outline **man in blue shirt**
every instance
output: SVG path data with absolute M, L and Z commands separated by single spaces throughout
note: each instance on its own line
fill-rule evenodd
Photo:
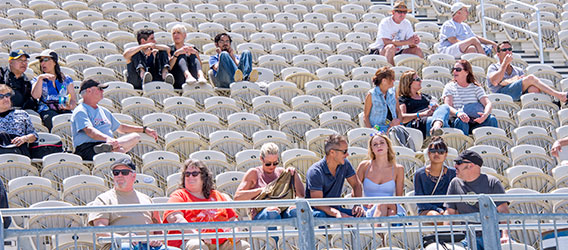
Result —
M 216 54 L 210 57 L 209 62 L 210 68 L 209 75 L 216 87 L 223 88 L 229 88 L 231 83 L 246 80 L 253 82 L 258 81 L 258 72 L 252 68 L 252 56 L 251 52 L 247 50 L 243 51 L 241 56 L 237 55 L 231 46 L 232 40 L 230 36 L 226 33 L 221 33 L 215 36 L 214 40 L 216 48 Z
M 125 153 L 132 149 L 140 140 L 140 135 L 134 132 L 141 132 L 149 135 L 156 139 L 158 138 L 157 133 L 151 128 L 122 124 L 115 118 L 109 110 L 101 106 L 98 106 L 98 102 L 103 99 L 103 94 L 104 88 L 108 87 L 108 84 L 99 83 L 91 79 L 87 79 L 82 82 L 80 88 L 80 93 L 83 98 L 83 102 L 74 109 L 71 119 L 73 142 L 76 154 L 81 156 L 85 160 L 92 160 L 94 155 L 103 152 L 121 152 Z M 116 139 L 112 136 L 114 131 L 120 132 L 118 133 L 127 134 Z
M 362 185 L 349 161 L 346 160 L 348 147 L 347 139 L 343 136 L 336 134 L 328 137 L 324 143 L 324 147 L 326 155 L 323 159 L 313 164 L 307 171 L 306 184 L 306 198 L 336 198 L 341 197 L 343 185 L 346 178 L 353 191 L 353 197 L 362 197 Z M 336 206 L 315 206 L 313 213 L 315 217 L 330 217 L 335 218 L 354 217 L 360 217 L 365 215 L 363 208 L 359 205 L 355 205 L 352 209 L 347 209 Z

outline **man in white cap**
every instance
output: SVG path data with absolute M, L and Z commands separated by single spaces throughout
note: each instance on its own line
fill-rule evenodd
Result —
M 100 83 L 91 79 L 87 79 L 82 82 L 80 88 L 80 93 L 83 98 L 83 102 L 74 109 L 71 119 L 73 142 L 75 149 L 75 154 L 80 155 L 85 160 L 92 160 L 94 155 L 105 152 L 121 152 L 125 153 L 132 149 L 140 140 L 140 135 L 137 133 L 145 133 L 156 139 L 158 136 L 155 130 L 145 127 L 122 124 L 115 118 L 109 110 L 101 106 L 98 106 L 98 102 L 103 99 L 103 94 L 104 88 L 108 87 L 107 83 Z M 114 130 L 125 135 L 115 139 L 113 135 Z
M 398 1 L 394 4 L 391 17 L 382 19 L 379 25 L 376 41 L 373 44 L 369 45 L 370 50 L 370 54 L 378 54 L 383 55 L 387 58 L 388 62 L 394 65 L 394 56 L 400 54 L 414 54 L 423 59 L 423 51 L 417 46 L 420 42 L 420 38 L 414 33 L 412 26 L 409 20 L 405 19 L 406 15 L 409 11 L 406 5 L 403 1 Z
M 494 42 L 474 34 L 470 26 L 464 22 L 468 16 L 468 10 L 471 6 L 460 2 L 456 2 L 451 7 L 452 18 L 443 23 L 440 34 L 440 53 L 449 54 L 457 58 L 466 53 L 473 53 L 490 54 L 493 48 L 496 52 L 497 44 Z

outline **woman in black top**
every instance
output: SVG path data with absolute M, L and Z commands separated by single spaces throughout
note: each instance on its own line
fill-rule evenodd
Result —
M 421 130 L 424 137 L 431 135 L 441 135 L 442 133 L 441 127 L 448 127 L 449 111 L 449 107 L 445 105 L 438 106 L 437 102 L 430 96 L 426 94 L 420 93 L 421 85 L 421 80 L 416 71 L 410 70 L 403 73 L 400 79 L 398 91 L 399 101 L 400 108 L 402 112 L 402 122 L 408 126 Z
M 171 69 L 170 73 L 173 75 L 175 80 L 174 85 L 174 89 L 181 89 L 184 83 L 192 84 L 197 83 L 208 83 L 204 76 L 201 66 L 201 62 L 199 56 L 199 52 L 195 47 L 186 45 L 185 40 L 187 33 L 185 26 L 179 24 L 172 27 L 172 39 L 175 43 L 169 46 L 171 50 L 170 65 Z

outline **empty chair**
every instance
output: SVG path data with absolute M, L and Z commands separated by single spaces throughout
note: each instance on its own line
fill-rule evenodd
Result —
M 47 20 L 40 19 L 34 18 L 29 18 L 21 20 L 20 25 L 20 29 L 30 34 L 32 34 L 39 30 L 50 29 L 51 29 L 50 24 Z M 13 26 L 5 25 L 8 27 L 2 27 L 2 29 L 8 28 L 15 28 L 15 26 Z M 11 20 L 10 23 L 12 22 Z
M 381 55 L 365 55 L 359 58 L 361 65 L 361 66 L 365 67 L 380 68 L 384 66 L 388 66 L 390 67 L 392 66 L 388 61 L 386 57 Z
M 175 153 L 179 155 L 182 161 L 188 159 L 190 154 L 197 151 L 206 149 L 208 145 L 201 138 L 198 134 L 193 132 L 187 131 L 175 131 L 169 133 L 165 135 L 165 150 Z
M 488 145 L 493 146 L 499 148 L 503 152 L 508 152 L 510 148 L 515 145 L 514 141 L 508 137 L 506 131 L 500 128 L 488 127 L 479 127 L 472 131 L 473 136 L 475 145 Z
M 354 68 L 351 72 L 352 80 L 358 80 L 367 82 L 371 82 L 372 78 L 374 75 L 376 71 L 376 68 L 372 67 L 364 66 L 365 67 L 360 67 Z
M 356 128 L 357 126 L 351 119 L 350 115 L 344 112 L 338 111 L 329 111 L 323 113 L 319 115 L 320 127 L 323 128 L 328 128 L 333 130 L 340 134 L 346 134 L 350 130 Z
M 263 144 L 268 143 L 273 143 L 277 145 L 281 150 L 285 150 L 291 148 L 292 148 L 292 144 L 286 134 L 283 132 L 275 130 L 262 130 L 254 133 L 252 137 L 253 144 L 253 148 L 257 149 L 261 148 Z
M 99 67 L 98 60 L 95 56 L 91 55 L 83 54 L 73 54 L 65 57 L 66 62 L 66 66 L 69 67 L 73 68 L 77 70 L 82 71 L 88 68 L 93 67 Z
M 363 47 L 361 44 L 350 42 L 343 42 L 345 43 L 341 43 L 336 46 L 337 52 L 339 54 L 348 55 L 354 58 L 355 61 L 358 61 L 360 57 L 361 57 L 367 54 L 367 52 Z
M 441 136 L 444 140 L 448 146 L 454 148 L 460 152 L 472 146 L 473 146 L 474 142 L 471 138 L 465 135 L 464 134 L 460 129 L 454 128 L 441 128 L 444 132 L 442 136 Z
M 518 145 L 510 149 L 511 156 L 513 165 L 526 165 L 538 167 L 547 173 L 556 166 L 554 159 L 550 158 L 542 147 L 531 145 L 524 144 L 522 145 Z
M 143 173 L 154 177 L 157 183 L 157 187 L 165 188 L 167 182 L 166 178 L 172 174 L 178 173 L 181 167 L 180 157 L 176 153 L 165 151 L 154 151 L 146 153 L 142 157 L 143 165 L 141 169 Z
M 544 110 L 529 108 L 531 109 L 523 109 L 517 112 L 516 116 L 517 116 L 518 125 L 521 126 L 530 125 L 545 128 L 548 132 L 552 132 L 558 125 L 557 122 L 552 119 L 550 114 Z
M 202 161 L 211 171 L 214 175 L 218 175 L 225 172 L 229 171 L 233 169 L 232 165 L 228 163 L 225 154 L 218 151 L 212 150 L 203 150 L 192 153 L 189 158 Z
M 21 49 L 25 51 L 27 52 L 25 53 L 40 53 L 43 49 L 41 44 L 37 42 L 33 41 L 23 40 L 19 40 L 17 41 L 13 41 L 10 46 L 11 46 L 12 51 L 18 50 Z
M 552 98 L 548 95 L 540 93 L 528 93 L 521 96 L 521 105 L 523 109 L 533 108 L 538 109 L 546 110 L 548 112 L 552 114 L 558 112 L 559 108 L 557 105 L 552 102 Z M 545 80 L 540 80 L 543 81 Z
M 183 94 L 181 94 L 185 97 L 189 97 L 193 99 L 198 103 L 202 105 L 204 104 L 204 100 L 212 96 L 216 96 L 217 95 L 214 91 L 213 87 L 209 84 L 184 84 L 183 86 L 182 84 Z
M 318 125 L 312 120 L 310 115 L 306 113 L 298 111 L 288 111 L 278 115 L 279 121 L 279 130 L 287 134 L 293 138 L 292 142 L 299 143 L 303 146 L 305 146 L 305 141 L 304 136 L 306 132 L 310 130 L 318 127 Z
M 235 169 L 238 171 L 246 172 L 248 169 L 256 167 L 262 164 L 260 160 L 260 150 L 258 149 L 248 149 L 239 152 L 235 155 L 235 159 L 236 163 Z
M 281 98 L 274 96 L 260 96 L 252 99 L 253 113 L 257 114 L 269 124 L 277 124 L 277 118 L 279 114 L 290 110 L 289 106 L 286 106 Z
M 351 147 L 355 146 L 364 148 L 368 147 L 369 139 L 370 139 L 370 135 L 377 131 L 376 130 L 371 128 L 355 128 L 353 129 L 348 131 L 347 134 L 348 140 Z
M 520 109 L 519 105 L 515 103 L 511 96 L 509 95 L 498 93 L 492 93 L 488 95 L 489 100 L 492 102 L 492 107 L 498 109 L 500 109 L 506 111 L 511 115 L 513 115 L 517 113 Z
M 129 97 L 121 100 L 122 113 L 131 115 L 135 120 L 137 124 L 142 124 L 142 117 L 147 114 L 159 112 L 158 108 L 156 108 L 153 100 L 147 97 L 143 97 L 133 96 L 134 97 Z
M 84 48 L 86 48 L 88 43 L 93 42 L 102 41 L 100 34 L 94 31 L 84 30 L 79 30 L 78 31 L 74 31 L 71 35 L 72 41 L 80 45 Z M 60 40 L 62 39 L 57 39 Z
M 333 111 L 340 111 L 344 112 L 348 114 L 352 117 L 356 117 L 359 113 L 363 112 L 363 105 L 360 99 L 357 97 L 349 95 L 339 95 L 330 98 L 331 103 L 331 107 Z
M 303 95 L 292 98 L 292 107 L 294 111 L 299 111 L 304 112 L 308 114 L 312 117 L 318 117 L 319 114 L 326 111 L 330 111 L 328 107 L 324 105 L 323 100 L 319 97 L 311 95 Z
M 308 150 L 315 152 L 318 156 L 322 157 L 325 155 L 324 142 L 326 138 L 330 135 L 335 134 L 339 133 L 338 132 L 328 128 L 315 128 L 305 133 L 305 136 Z
M 177 120 L 175 116 L 170 114 L 162 113 L 153 113 L 142 116 L 142 121 L 144 126 L 155 130 L 161 138 L 164 138 L 166 134 L 183 129 L 180 125 L 177 124 Z
M 217 191 L 228 194 L 231 197 L 233 197 L 235 193 L 238 186 L 241 182 L 244 177 L 245 173 L 244 172 L 236 171 L 228 171 L 218 175 L 215 177 L 216 189 Z
M 484 159 L 483 165 L 490 168 L 494 169 L 500 174 L 504 174 L 505 170 L 512 166 L 510 158 L 503 153 L 500 149 L 494 146 L 488 145 L 477 145 L 467 149 L 478 153 Z
M 238 152 L 243 151 L 241 150 L 252 148 L 252 146 L 248 142 L 244 140 L 244 136 L 240 133 L 235 131 L 225 130 L 220 130 L 210 134 L 210 150 L 216 150 L 222 152 L 230 159 L 234 159 L 234 155 Z
M 316 75 L 320 80 L 325 81 L 331 82 L 338 89 L 342 82 L 350 80 L 349 78 L 345 76 L 345 72 L 341 69 L 332 67 L 328 67 L 324 68 L 321 68 L 316 70 Z
M 143 96 L 151 99 L 160 104 L 163 104 L 163 100 L 167 98 L 176 96 L 178 95 L 174 90 L 174 86 L 171 84 L 164 82 L 149 82 L 142 85 L 143 92 Z
M 282 161 L 285 168 L 293 167 L 298 170 L 301 177 L 305 179 L 308 168 L 321 159 L 313 152 L 309 150 L 303 149 L 290 149 L 282 152 L 281 155 Z
M 516 188 L 526 188 L 534 190 L 543 193 L 547 193 L 555 187 L 555 180 L 550 175 L 543 173 L 543 170 L 536 167 L 520 165 L 521 166 L 516 166 L 506 169 L 505 173 L 506 177 L 510 180 L 511 187 Z
M 45 30 L 39 30 L 35 32 L 34 31 L 34 35 L 35 39 L 41 43 L 43 47 L 48 47 L 51 42 L 62 41 L 66 41 L 68 40 L 63 32 L 54 30 L 47 29 Z M 5 42 L 9 44 L 11 41 L 23 39 L 28 40 L 28 37 L 22 37 L 16 33 L 8 32 L 8 34 L 12 34 L 10 37 L 16 38 L 12 40 L 8 38 L 5 39 L 0 36 L 1 39 Z M 79 31 L 74 31 L 77 32 L 81 32 Z
M 46 178 L 35 176 L 22 176 L 17 178 L 12 179 L 7 185 L 9 206 L 16 208 L 28 207 L 33 204 L 38 202 L 50 200 L 57 200 L 59 196 L 56 190 L 52 188 L 52 184 L 50 180 Z
M 355 80 L 349 80 L 351 81 L 346 81 L 341 84 L 342 94 L 347 95 L 351 95 L 357 97 L 361 100 L 364 100 L 368 91 L 371 89 L 371 85 L 367 82 Z
M 43 157 L 42 161 L 43 166 L 41 170 L 41 176 L 49 179 L 53 182 L 54 186 L 60 190 L 62 186 L 61 186 L 64 179 L 71 176 L 83 174 L 89 174 L 90 170 L 84 165 L 80 156 L 74 154 L 64 153 L 53 153 Z
M 205 104 L 205 112 L 214 114 L 223 119 L 227 120 L 228 115 L 240 111 L 240 108 L 237 107 L 235 100 L 231 98 L 218 96 L 206 98 L 204 102 Z
M 164 107 L 162 112 L 174 115 L 178 121 L 182 121 L 187 115 L 198 112 L 200 109 L 196 106 L 196 102 L 192 98 L 175 96 L 176 97 L 169 97 L 163 100 Z
M 254 114 L 242 112 L 237 112 L 239 113 L 234 113 L 228 116 L 228 129 L 231 130 L 237 131 L 241 133 L 251 139 L 254 133 L 267 127 L 263 124 L 259 116 Z
M 64 179 L 63 184 L 63 190 L 62 199 L 65 201 L 75 205 L 84 206 L 88 203 L 94 200 L 100 194 L 107 191 L 108 189 L 105 184 L 105 180 L 101 177 L 90 175 L 77 175 Z
M 215 131 L 225 129 L 225 126 L 221 125 L 219 117 L 215 115 L 208 113 L 203 113 L 199 112 L 185 116 L 186 123 L 186 127 L 185 129 L 190 131 L 194 131 L 204 138 L 209 138 L 209 134 Z
M 87 54 L 95 56 L 100 59 L 98 60 L 103 60 L 106 56 L 114 54 L 119 54 L 119 52 L 115 44 L 107 42 L 93 42 L 88 44 L 87 45 Z
M 555 140 L 549 136 L 547 131 L 544 128 L 532 126 L 523 126 L 513 130 L 513 134 L 517 145 L 526 144 L 535 145 L 544 148 L 548 152 L 550 151 L 551 147 Z

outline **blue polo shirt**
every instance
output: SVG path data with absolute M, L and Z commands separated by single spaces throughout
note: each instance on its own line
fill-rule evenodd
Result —
M 335 176 L 332 175 L 328 167 L 325 156 L 323 159 L 315 163 L 308 169 L 306 177 L 306 198 L 311 198 L 310 194 L 310 190 L 323 191 L 323 198 L 336 198 L 341 197 L 343 186 L 345 179 L 355 175 L 356 174 L 350 162 L 346 159 L 344 165 L 338 165 L 336 171 Z

